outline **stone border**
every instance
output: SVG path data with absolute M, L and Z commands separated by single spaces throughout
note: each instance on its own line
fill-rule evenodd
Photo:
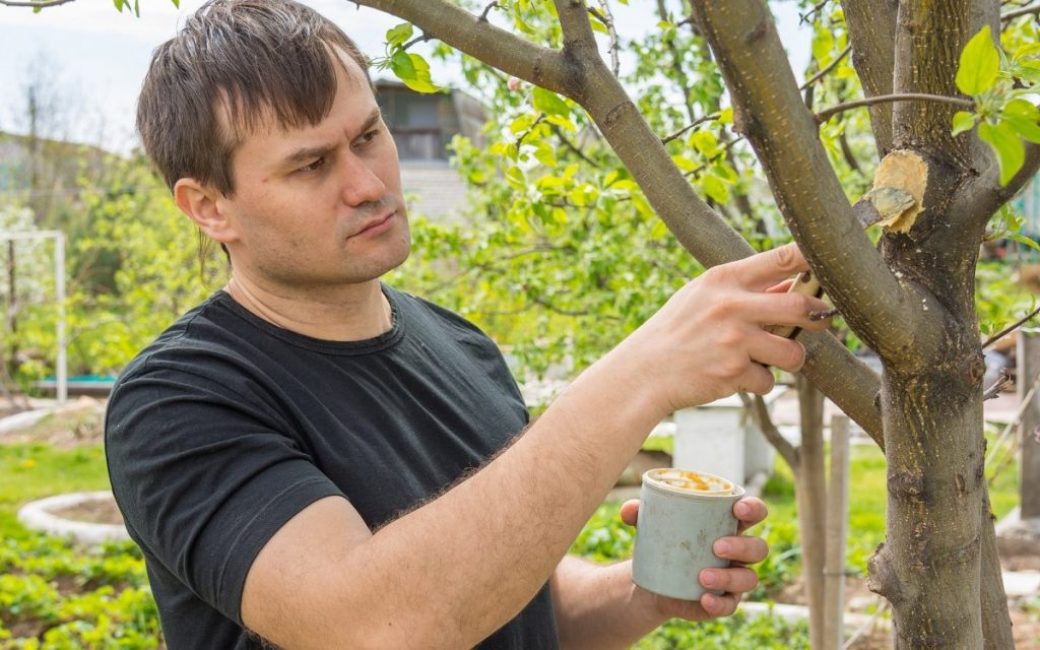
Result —
M 69 538 L 78 543 L 89 545 L 95 545 L 110 541 L 122 541 L 131 539 L 123 525 L 92 523 L 67 519 L 53 514 L 52 510 L 58 510 L 96 501 L 115 499 L 110 491 L 99 491 L 62 494 L 30 502 L 19 509 L 17 515 L 18 520 L 28 528 L 54 535 Z

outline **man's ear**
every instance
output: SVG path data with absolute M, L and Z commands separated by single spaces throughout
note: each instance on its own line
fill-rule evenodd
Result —
M 222 209 L 221 200 L 223 194 L 211 187 L 203 185 L 193 178 L 181 178 L 175 184 L 173 190 L 173 198 L 179 209 L 183 212 L 199 227 L 203 234 L 220 243 L 225 244 L 235 240 L 237 236 L 231 222 Z

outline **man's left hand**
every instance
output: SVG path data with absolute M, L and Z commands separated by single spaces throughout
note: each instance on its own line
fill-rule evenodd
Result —
M 700 584 L 708 589 L 725 592 L 721 595 L 705 593 L 699 601 L 685 601 L 650 593 L 637 588 L 641 592 L 654 599 L 656 607 L 665 618 L 678 617 L 695 621 L 730 615 L 734 612 L 743 593 L 753 590 L 759 581 L 755 572 L 745 566 L 762 560 L 769 554 L 766 542 L 760 538 L 741 535 L 746 529 L 764 520 L 767 515 L 766 505 L 756 497 L 744 497 L 734 504 L 733 512 L 738 521 L 738 535 L 720 538 L 714 542 L 713 551 L 719 558 L 731 560 L 731 567 L 704 569 L 699 575 Z M 624 503 L 620 510 L 621 519 L 627 524 L 636 525 L 639 501 L 632 500 Z

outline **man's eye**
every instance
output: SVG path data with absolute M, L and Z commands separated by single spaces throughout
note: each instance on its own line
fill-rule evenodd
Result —
M 379 129 L 373 129 L 363 134 L 359 139 L 361 144 L 366 144 L 370 142 L 377 137 L 379 133 Z
M 321 168 L 325 166 L 326 160 L 324 157 L 321 157 L 306 165 L 302 167 L 297 170 L 299 172 L 312 172 L 320 170 Z

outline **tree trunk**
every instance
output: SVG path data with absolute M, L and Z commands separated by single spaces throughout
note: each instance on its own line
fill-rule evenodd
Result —
M 824 395 L 812 383 L 798 376 L 798 387 L 801 425 L 801 444 L 799 450 L 799 464 L 795 471 L 797 508 L 802 552 L 803 576 L 805 580 L 809 606 L 811 648 L 823 650 L 824 604 L 824 584 L 826 512 L 825 500 L 826 488 L 824 469 L 823 418 Z
M 981 392 L 979 380 L 970 377 L 958 382 L 951 381 L 950 363 L 937 362 L 931 372 L 904 374 L 885 369 L 882 394 L 887 446 L 889 500 L 886 527 L 886 541 L 871 560 L 870 574 L 871 588 L 889 600 L 893 607 L 898 648 L 979 648 L 983 646 L 980 579 L 983 503 L 985 498 Z

